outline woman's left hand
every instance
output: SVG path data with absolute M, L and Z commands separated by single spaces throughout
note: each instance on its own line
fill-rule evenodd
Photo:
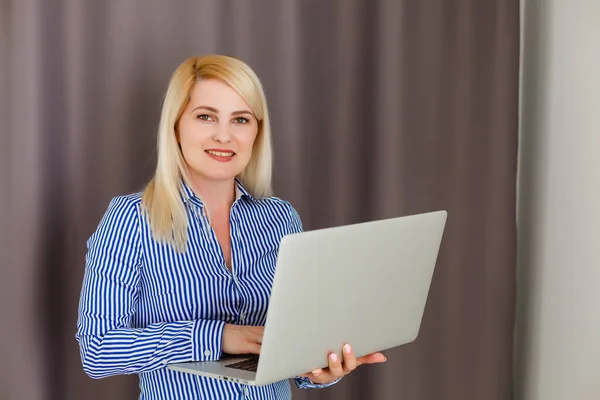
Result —
M 340 360 L 338 356 L 334 353 L 330 353 L 328 357 L 328 368 L 320 368 L 300 376 L 309 378 L 314 384 L 324 384 L 329 383 L 346 375 L 353 371 L 357 367 L 363 364 L 372 364 L 385 362 L 387 359 L 382 353 L 374 353 L 357 358 L 355 356 L 353 350 L 349 344 L 344 345 L 342 350 L 343 360 Z

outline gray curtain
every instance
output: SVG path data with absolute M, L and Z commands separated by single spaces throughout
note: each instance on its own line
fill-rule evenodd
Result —
M 440 209 L 449 210 L 448 223 L 419 338 L 413 343 L 387 352 L 387 364 L 362 368 L 330 389 L 293 392 L 296 399 L 511 399 L 515 290 L 515 189 L 517 153 L 519 5 L 517 0 L 361 0 L 196 0 L 192 1 L 126 0 L 97 1 L 59 0 L 0 0 L 0 109 L 1 224 L 0 275 L 1 345 L 0 399 L 133 399 L 137 392 L 137 377 L 115 377 L 94 381 L 83 374 L 74 334 L 87 237 L 93 232 L 113 195 L 138 191 L 151 176 L 155 163 L 155 136 L 161 101 L 170 74 L 187 56 L 214 52 L 240 56 L 256 70 L 266 87 L 272 117 L 276 158 L 275 187 L 278 196 L 291 200 L 301 214 L 306 230 Z

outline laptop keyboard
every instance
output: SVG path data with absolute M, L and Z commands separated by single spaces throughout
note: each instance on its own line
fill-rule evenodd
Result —
M 258 356 L 254 356 L 251 358 L 234 363 L 230 364 L 226 364 L 225 367 L 244 370 L 247 371 L 256 372 L 258 364 L 259 358 Z

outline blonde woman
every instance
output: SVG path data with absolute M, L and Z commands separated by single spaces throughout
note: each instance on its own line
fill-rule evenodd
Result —
M 89 240 L 76 335 L 85 372 L 94 379 L 119 374 L 139 374 L 141 399 L 210 399 L 223 398 L 282 399 L 291 397 L 289 382 L 285 381 L 262 387 L 252 387 L 173 371 L 165 368 L 166 363 L 217 360 L 224 354 L 259 354 L 279 243 L 284 235 L 303 230 L 298 214 L 288 202 L 271 196 L 271 134 L 265 96 L 259 80 L 249 66 L 236 58 L 213 55 L 191 58 L 182 63 L 172 75 L 164 101 L 158 133 L 158 159 L 156 173 L 143 192 L 114 198 L 96 231 Z M 356 359 L 350 346 L 345 345 L 343 361 L 331 353 L 328 368 L 316 370 L 294 379 L 300 388 L 324 387 L 330 385 L 362 363 L 382 362 L 386 359 L 379 353 Z

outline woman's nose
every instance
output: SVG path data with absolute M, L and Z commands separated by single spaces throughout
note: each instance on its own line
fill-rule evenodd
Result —
M 231 129 L 230 125 L 226 123 L 220 123 L 215 126 L 215 131 L 213 134 L 213 140 L 223 143 L 229 142 L 231 139 L 231 133 L 230 129 Z

